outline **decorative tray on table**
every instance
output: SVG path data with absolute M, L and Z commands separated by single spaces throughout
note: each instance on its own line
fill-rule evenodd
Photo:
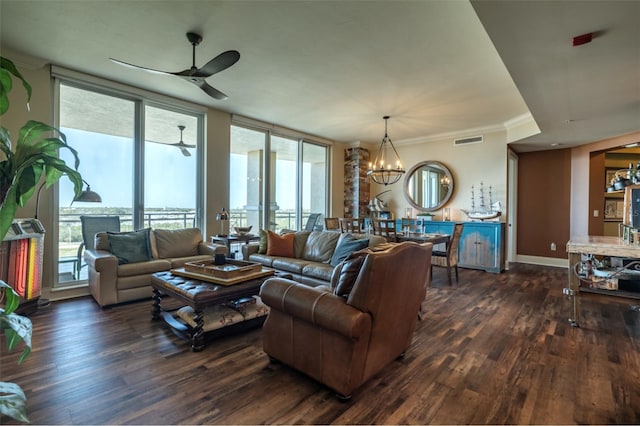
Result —
M 263 267 L 260 263 L 229 259 L 226 259 L 226 264 L 216 265 L 213 260 L 186 263 L 184 267 L 170 270 L 173 274 L 224 285 L 231 285 L 257 278 L 274 274 L 274 270 Z
M 261 263 L 229 259 L 226 259 L 224 264 L 220 265 L 216 265 L 213 260 L 202 261 L 198 262 L 189 262 L 185 264 L 185 271 L 190 272 L 196 272 L 200 274 L 210 275 L 214 277 L 225 278 L 232 278 L 241 275 L 261 271 L 262 267 Z

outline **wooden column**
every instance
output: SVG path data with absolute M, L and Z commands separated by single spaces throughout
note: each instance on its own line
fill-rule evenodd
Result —
M 360 147 L 351 147 L 345 149 L 344 156 L 344 207 L 343 216 L 364 218 L 368 216 L 368 204 L 370 197 L 370 184 L 369 179 L 366 174 L 371 155 L 367 149 Z

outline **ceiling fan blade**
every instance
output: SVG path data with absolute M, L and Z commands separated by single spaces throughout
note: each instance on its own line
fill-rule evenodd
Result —
M 181 149 L 182 154 L 186 157 L 190 157 L 191 155 L 191 153 L 184 147 L 179 148 Z
M 230 50 L 220 54 L 211 60 L 206 64 L 195 72 L 194 76 L 198 77 L 202 77 L 206 78 L 214 74 L 224 70 L 230 67 L 238 61 L 240 57 L 240 53 L 234 50 Z
M 228 98 L 228 96 L 227 95 L 211 86 L 203 80 L 199 81 L 191 81 L 195 84 L 210 96 L 216 99 L 220 100 L 224 100 Z
M 170 146 L 174 146 L 186 148 L 196 148 L 196 145 L 185 144 L 184 142 L 181 142 L 177 143 L 169 144 Z
M 171 74 L 176 74 L 174 73 L 168 72 L 144 67 L 137 65 L 132 64 L 112 58 L 109 58 L 111 61 L 117 64 L 127 67 L 146 71 L 158 74 L 164 75 Z

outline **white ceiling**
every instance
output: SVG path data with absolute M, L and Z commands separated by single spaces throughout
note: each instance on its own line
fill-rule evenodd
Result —
M 25 63 L 25 56 L 282 126 L 342 142 L 378 142 L 384 133 L 383 115 L 390 115 L 389 134 L 395 142 L 469 136 L 527 121 L 532 115 L 542 133 L 513 144 L 517 151 L 548 149 L 553 142 L 566 147 L 640 130 L 640 1 L 427 1 L 139 1 L 1 0 L 1 46 L 19 54 L 13 61 Z M 156 69 L 178 72 L 191 66 L 191 47 L 185 36 L 186 31 L 196 31 L 205 38 L 196 51 L 196 66 L 201 66 L 223 51 L 233 49 L 242 53 L 238 63 L 206 81 L 229 96 L 229 100 L 215 101 L 184 80 L 126 68 L 109 61 L 110 57 Z M 590 31 L 602 31 L 591 44 L 571 48 L 571 37 Z

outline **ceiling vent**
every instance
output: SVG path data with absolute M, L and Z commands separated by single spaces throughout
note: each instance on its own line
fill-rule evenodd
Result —
M 479 143 L 483 143 L 483 136 L 475 136 L 473 137 L 464 138 L 458 139 L 454 139 L 454 145 L 458 146 Z

